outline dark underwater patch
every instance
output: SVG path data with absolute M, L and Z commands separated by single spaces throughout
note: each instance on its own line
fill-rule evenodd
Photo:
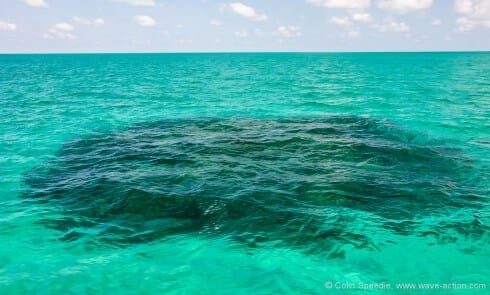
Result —
M 359 248 L 377 247 L 361 227 L 352 228 L 351 223 L 382 222 L 384 227 L 402 234 L 411 234 L 417 226 L 417 217 L 440 214 L 465 206 L 474 206 L 472 187 L 466 176 L 471 170 L 471 162 L 458 150 L 427 142 L 411 133 L 385 122 L 359 117 L 332 116 L 324 118 L 259 120 L 239 119 L 220 120 L 216 119 L 173 120 L 139 124 L 122 131 L 72 141 L 64 145 L 55 159 L 26 174 L 23 199 L 46 203 L 61 210 L 63 217 L 48 222 L 66 233 L 63 240 L 79 239 L 93 228 L 99 240 L 121 244 L 151 241 L 176 234 L 189 233 L 208 235 L 226 235 L 250 246 L 281 245 L 304 247 L 311 251 L 321 250 L 339 243 Z M 361 213 L 368 213 L 370 220 L 358 221 Z M 334 251 L 335 258 L 344 255 Z

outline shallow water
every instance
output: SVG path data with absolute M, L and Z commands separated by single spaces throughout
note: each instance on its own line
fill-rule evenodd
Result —
M 326 281 L 350 284 L 389 282 L 396 293 L 395 283 L 486 283 L 487 290 L 470 290 L 466 292 L 488 292 L 490 272 L 489 225 L 490 53 L 376 53 L 368 54 L 274 54 L 0 55 L 0 220 L 0 292 L 84 293 L 105 292 L 206 293 L 351 293 L 357 290 L 327 290 Z

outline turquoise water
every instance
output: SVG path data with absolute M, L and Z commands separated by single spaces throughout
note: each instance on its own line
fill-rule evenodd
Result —
M 0 294 L 40 293 L 45 294 L 72 293 L 104 294 L 108 292 L 190 294 L 295 294 L 356 293 L 360 284 L 390 283 L 390 290 L 371 290 L 375 293 L 411 293 L 394 287 L 398 283 L 468 284 L 466 289 L 432 291 L 436 293 L 489 293 L 490 284 L 489 212 L 490 156 L 490 53 L 423 53 L 265 54 L 9 55 L 0 55 Z M 469 289 L 472 283 L 480 284 L 478 289 Z

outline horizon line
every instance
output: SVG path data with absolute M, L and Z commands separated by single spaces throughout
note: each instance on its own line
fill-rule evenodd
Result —
M 248 53 L 252 54 L 257 53 L 308 53 L 329 54 L 350 53 L 489 53 L 490 50 L 424 50 L 416 51 L 406 50 L 408 51 L 400 50 L 389 50 L 385 51 L 381 50 L 363 51 L 321 51 L 319 50 L 303 51 L 240 51 L 235 51 L 101 51 L 73 52 L 65 52 L 61 51 L 57 52 L 0 52 L 0 55 L 57 55 L 79 55 L 88 54 L 86 55 L 95 54 L 241 54 Z

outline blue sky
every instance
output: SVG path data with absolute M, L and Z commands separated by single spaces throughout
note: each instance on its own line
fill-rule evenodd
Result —
M 242 0 L 236 1 L 184 0 L 0 0 L 0 52 L 173 52 L 220 51 L 413 51 L 436 50 L 490 50 L 490 0 Z

